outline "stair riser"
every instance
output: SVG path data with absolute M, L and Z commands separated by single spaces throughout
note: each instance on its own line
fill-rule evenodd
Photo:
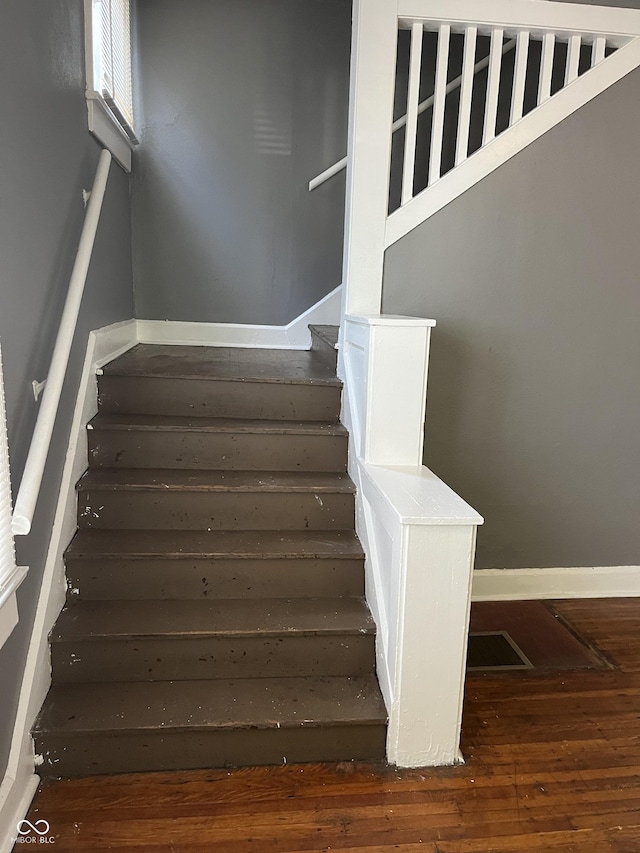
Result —
M 337 421 L 339 417 L 341 390 L 338 386 L 327 385 L 245 382 L 191 379 L 169 379 L 150 377 L 123 377 L 99 376 L 99 409 L 104 412 L 118 413 L 261 419 L 319 421 Z
M 311 349 L 321 360 L 335 371 L 337 364 L 337 351 L 334 346 L 332 346 L 311 330 L 312 339 Z
M 297 559 L 129 559 L 89 558 L 82 559 L 67 559 L 67 575 L 69 588 L 74 599 L 103 600 L 286 598 L 360 596 L 364 595 L 364 578 L 363 561 L 356 559 L 329 560 Z
M 78 523 L 80 527 L 110 529 L 270 530 L 279 529 L 347 529 L 354 525 L 354 495 L 345 493 L 217 492 L 163 492 L 156 489 L 145 491 L 101 491 L 93 489 L 90 494 L 80 489 L 78 504 Z
M 181 731 L 118 733 L 91 732 L 69 735 L 36 735 L 36 752 L 44 756 L 44 762 L 37 770 L 42 778 L 56 778 L 118 773 L 181 770 L 307 762 L 334 762 L 346 760 L 379 761 L 385 757 L 386 725 L 370 724 L 315 726 L 301 726 L 297 728 L 255 728 L 209 731 Z
M 371 634 L 293 637 L 285 635 L 266 638 L 256 637 L 117 639 L 74 641 L 53 641 L 52 646 L 52 669 L 56 684 L 116 681 L 175 681 L 180 680 L 326 676 L 355 676 L 370 673 L 374 665 L 374 638 Z
M 348 436 L 336 435 L 255 434 L 235 433 L 156 432 L 136 430 L 118 431 L 93 429 L 88 431 L 90 465 L 94 467 L 229 470 L 340 472 L 346 471 Z

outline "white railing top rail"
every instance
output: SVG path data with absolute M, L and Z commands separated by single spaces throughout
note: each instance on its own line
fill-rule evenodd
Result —
M 342 170 L 346 168 L 348 159 L 347 155 L 329 167 L 309 182 L 309 191 L 312 191 L 324 183 Z M 431 95 L 419 103 L 417 113 L 420 115 L 433 106 L 434 96 Z M 461 86 L 463 76 L 459 75 L 448 83 L 445 93 L 449 94 Z M 407 117 L 406 113 L 393 122 L 392 127 L 392 133 L 397 132 L 401 128 L 406 125 Z M 489 63 L 489 55 L 477 62 L 474 68 L 474 74 L 478 73 L 486 68 Z M 505 43 L 501 53 L 505 54 L 514 48 L 516 44 L 516 39 L 511 39 Z
M 14 509 L 12 521 L 12 531 L 14 535 L 25 535 L 30 532 L 55 422 L 90 262 L 112 157 L 108 151 L 102 150 L 87 207 L 81 236 L 66 299 L 40 407 Z
M 471 25 L 477 26 L 480 33 L 488 32 L 494 28 L 501 28 L 506 35 L 516 35 L 519 30 L 527 29 L 531 34 L 541 35 L 552 30 L 558 39 L 579 35 L 589 39 L 605 35 L 609 43 L 619 48 L 640 33 L 640 10 L 636 9 L 534 0 L 486 0 L 480 7 L 475 0 L 403 0 L 398 0 L 397 14 L 400 28 L 410 29 L 413 23 L 418 22 L 450 25 L 455 32 Z

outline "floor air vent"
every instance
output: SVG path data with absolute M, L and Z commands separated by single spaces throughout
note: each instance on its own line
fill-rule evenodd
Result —
M 507 632 L 501 631 L 497 632 L 486 632 L 470 633 L 469 638 L 467 660 L 467 671 L 493 671 L 522 670 L 533 669 L 532 665 Z

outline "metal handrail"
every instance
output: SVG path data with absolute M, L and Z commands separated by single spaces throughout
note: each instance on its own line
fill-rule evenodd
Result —
M 347 165 L 348 157 L 346 156 L 325 170 L 309 182 L 309 191 L 312 191 L 338 173 L 344 169 Z M 434 101 L 434 96 L 432 95 L 418 104 L 418 115 L 420 115 L 432 106 Z M 460 86 L 462 81 L 462 74 L 450 81 L 446 88 L 446 94 L 450 93 Z M 478 62 L 474 67 L 474 75 L 488 67 L 490 58 L 491 57 L 487 56 Z M 394 133 L 406 124 L 407 115 L 405 114 L 392 123 L 392 133 Z M 515 47 L 516 43 L 516 39 L 512 39 L 505 43 L 502 50 L 503 55 Z
M 14 535 L 27 535 L 30 531 L 41 484 L 59 404 L 90 262 L 112 157 L 108 150 L 103 150 L 100 156 L 92 189 L 90 194 L 77 253 L 70 279 L 69 286 L 40 407 L 15 505 L 12 520 L 12 531 Z

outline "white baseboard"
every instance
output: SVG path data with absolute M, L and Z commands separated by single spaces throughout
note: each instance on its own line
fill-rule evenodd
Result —
M 77 514 L 75 484 L 87 467 L 87 451 L 86 424 L 97 411 L 97 395 L 96 374 L 100 366 L 133 346 L 137 343 L 135 319 L 92 331 L 89 335 L 82 374 L 76 400 L 57 504 L 20 692 L 7 769 L 0 790 L 0 828 L 5 832 L 0 836 L 3 845 L 7 830 L 25 816 L 39 780 L 34 771 L 34 755 L 30 731 L 50 686 L 50 663 L 48 635 L 65 601 L 66 589 L 63 554 L 75 531 Z M 1 846 L 0 853 L 12 848 Z
M 137 334 L 139 343 L 285 349 L 308 350 L 311 342 L 308 324 L 328 324 L 339 325 L 341 308 L 341 285 L 288 324 L 283 326 L 148 320 L 137 320 Z
M 0 853 L 9 853 L 13 850 L 17 832 L 17 825 L 26 815 L 39 783 L 39 778 L 34 771 L 33 753 L 29 743 L 25 743 L 21 752 L 22 759 L 14 769 L 14 775 L 6 775 L 0 786 Z
M 472 591 L 472 601 L 493 601 L 551 599 L 629 597 L 640 597 L 640 566 L 609 566 L 601 567 L 530 568 L 518 569 L 476 569 L 473 574 Z

